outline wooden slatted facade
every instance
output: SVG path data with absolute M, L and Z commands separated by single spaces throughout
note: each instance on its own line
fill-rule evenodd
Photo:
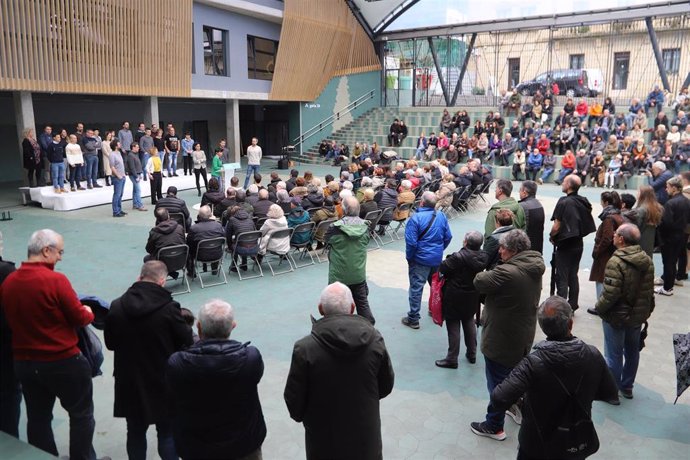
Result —
M 0 0 L 0 89 L 21 91 L 189 97 L 191 93 L 192 25 L 192 0 Z
M 367 71 L 381 70 L 381 66 L 372 43 L 343 0 L 285 0 L 284 15 L 271 92 L 270 99 L 288 101 L 311 101 L 318 97 L 332 77 Z

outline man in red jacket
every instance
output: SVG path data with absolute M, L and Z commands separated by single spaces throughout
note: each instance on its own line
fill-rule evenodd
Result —
M 64 252 L 63 237 L 52 230 L 45 229 L 33 232 L 28 244 L 28 258 L 17 271 L 9 275 L 0 288 L 0 299 L 8 325 L 12 333 L 12 346 L 17 376 L 21 383 L 27 407 L 27 433 L 29 443 L 58 457 L 58 453 L 51 425 L 53 407 L 57 397 L 70 418 L 70 459 L 96 459 L 92 443 L 95 425 L 90 365 L 77 346 L 78 340 L 75 329 L 92 323 L 94 316 L 90 308 L 82 305 L 66 276 L 54 271 L 55 264 L 60 261 Z

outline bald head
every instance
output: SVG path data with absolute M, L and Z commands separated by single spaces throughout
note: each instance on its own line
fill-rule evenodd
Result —
M 435 194 L 434 193 L 430 191 L 425 191 L 422 196 L 421 205 L 424 207 L 435 208 L 437 202 L 437 198 Z
M 210 219 L 211 215 L 211 210 L 209 206 L 205 205 L 201 206 L 198 212 L 198 218 L 202 220 L 206 220 Z
M 352 314 L 355 307 L 351 291 L 347 286 L 340 282 L 336 282 L 329 285 L 322 291 L 319 303 L 319 310 L 322 315 L 326 316 L 338 314 Z

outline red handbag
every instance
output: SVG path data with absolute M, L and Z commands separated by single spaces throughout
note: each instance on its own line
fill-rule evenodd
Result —
M 439 326 L 443 326 L 442 305 L 442 301 L 443 295 L 442 290 L 445 282 L 445 278 L 440 277 L 438 271 L 432 275 L 429 302 L 429 310 L 431 314 L 433 322 Z

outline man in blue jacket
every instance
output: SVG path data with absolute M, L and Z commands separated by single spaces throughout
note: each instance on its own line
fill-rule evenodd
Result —
M 419 329 L 419 324 L 422 292 L 425 284 L 441 264 L 444 250 L 450 243 L 452 236 L 445 214 L 435 210 L 436 202 L 436 197 L 434 193 L 428 191 L 423 194 L 420 207 L 414 215 L 408 221 L 405 232 L 406 248 L 406 256 L 408 264 L 409 285 L 409 300 L 410 308 L 408 314 L 402 318 L 402 324 L 413 329 Z

